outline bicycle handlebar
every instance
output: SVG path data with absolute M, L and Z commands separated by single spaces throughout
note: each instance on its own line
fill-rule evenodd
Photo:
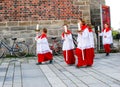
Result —
M 53 37 L 50 39 L 54 40 L 58 38 L 57 37 Z
M 1 37 L 0 41 L 7 40 L 7 38 L 2 36 L 2 39 Z

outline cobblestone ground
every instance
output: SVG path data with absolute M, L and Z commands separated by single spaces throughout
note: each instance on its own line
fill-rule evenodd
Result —
M 92 67 L 88 67 L 76 68 L 75 65 L 71 66 L 66 65 L 64 61 L 62 56 L 54 56 L 54 59 L 53 64 L 45 63 L 41 65 L 36 65 L 37 59 L 36 57 L 29 57 L 20 59 L 16 58 L 8 58 L 0 59 L 0 87 L 120 87 L 120 53 L 115 53 L 117 54 L 111 54 L 110 56 L 106 57 L 105 54 L 96 54 L 95 61 L 94 59 L 94 64 Z

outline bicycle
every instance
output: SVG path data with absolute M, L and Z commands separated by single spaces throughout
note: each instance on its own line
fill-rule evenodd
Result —
M 29 50 L 27 45 L 23 42 L 19 42 L 15 41 L 18 39 L 16 38 L 12 38 L 13 42 L 12 46 L 8 45 L 5 41 L 2 41 L 6 39 L 5 37 L 4 39 L 0 41 L 0 58 L 1 58 L 5 55 L 5 51 L 8 50 L 10 54 L 10 55 L 14 55 L 13 54 L 18 57 L 25 57 L 28 53 Z
M 52 42 L 50 45 L 50 49 L 52 50 L 53 55 L 61 55 L 62 53 L 62 47 L 61 43 L 62 45 L 61 40 L 59 41 L 58 42 L 56 37 L 53 37 L 51 38 Z
M 32 55 L 37 56 L 36 49 L 36 42 L 34 42 L 33 45 L 32 45 L 30 50 Z

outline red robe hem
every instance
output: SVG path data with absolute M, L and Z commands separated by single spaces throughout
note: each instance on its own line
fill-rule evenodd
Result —
M 86 65 L 91 66 L 93 65 L 94 55 L 95 57 L 94 52 L 94 48 L 88 48 L 90 49 L 85 49 L 85 57 Z
M 53 58 L 53 56 L 51 52 L 49 52 L 42 54 L 38 53 L 37 57 L 38 55 L 38 60 L 39 64 L 41 62 L 49 61 L 47 60 L 52 60 Z
M 76 56 L 78 57 L 78 61 L 77 65 L 78 67 L 83 66 L 86 64 L 85 61 L 85 50 L 83 50 L 84 56 L 84 60 L 82 54 L 82 50 L 78 48 L 76 48 Z
M 71 50 L 67 50 L 67 53 L 66 50 L 64 51 L 63 52 L 64 59 L 67 64 L 75 64 L 75 58 L 73 49 Z M 67 59 L 66 56 L 66 52 L 67 54 Z

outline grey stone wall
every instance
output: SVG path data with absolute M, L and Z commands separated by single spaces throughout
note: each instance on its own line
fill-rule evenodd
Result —
M 18 38 L 18 41 L 24 41 L 29 45 L 30 53 L 31 53 L 33 49 L 32 48 L 34 45 L 35 47 L 35 39 L 34 39 L 36 35 L 35 31 L 37 23 L 38 25 L 39 23 L 39 28 L 41 29 L 45 27 L 46 28 L 48 29 L 48 35 L 47 33 L 49 42 L 50 44 L 51 42 L 50 38 L 53 37 L 58 37 L 59 41 L 63 30 L 63 28 L 62 27 L 64 23 L 67 23 L 68 24 L 70 29 L 73 33 L 77 33 L 76 31 L 77 27 L 77 23 L 76 25 L 77 20 L 71 20 L 73 21 L 67 20 L 69 21 L 57 20 L 42 20 L 40 21 L 17 21 L 19 22 L 14 21 L 4 22 L 0 22 L 0 40 L 1 40 L 4 38 L 2 37 L 7 38 L 7 42 L 8 44 L 12 44 L 12 42 L 11 38 Z
M 100 11 L 100 5 L 105 5 L 105 0 L 90 0 L 90 6 L 91 20 L 91 24 L 95 26 L 99 26 L 98 25 L 100 26 L 101 24 Z

